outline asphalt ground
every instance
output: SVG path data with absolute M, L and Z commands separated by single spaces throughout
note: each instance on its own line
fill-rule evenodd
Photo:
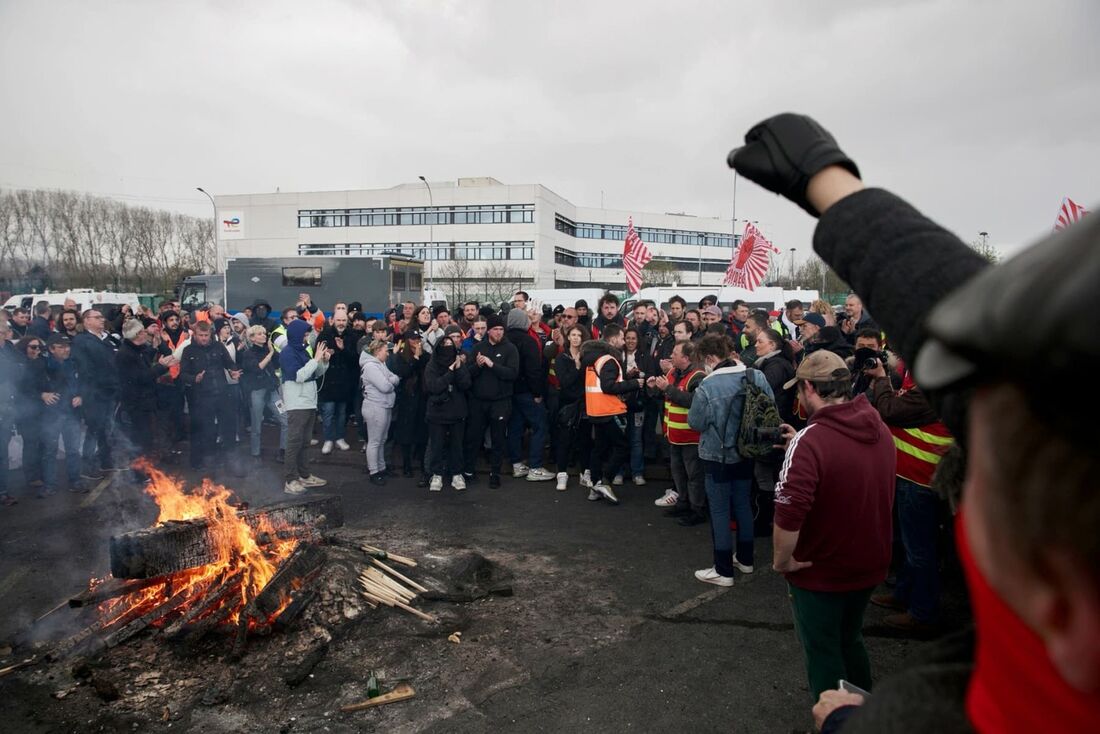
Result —
M 391 479 L 385 487 L 371 486 L 362 470 L 362 454 L 354 451 L 324 457 L 314 448 L 314 472 L 330 481 L 323 491 L 343 497 L 347 526 L 376 533 L 396 552 L 424 553 L 441 548 L 474 548 L 515 572 L 516 624 L 484 631 L 484 640 L 497 639 L 493 655 L 471 657 L 466 680 L 425 682 L 416 701 L 391 719 L 357 720 L 330 729 L 336 731 L 693 731 L 784 732 L 810 729 L 811 701 L 783 578 L 770 570 L 771 539 L 756 540 L 756 573 L 738 576 L 735 586 L 726 590 L 696 581 L 691 572 L 711 565 L 709 526 L 681 527 L 652 504 L 669 483 L 664 480 L 620 488 L 621 505 L 589 501 L 573 475 L 568 491 L 556 492 L 553 482 L 532 483 L 505 475 L 502 488 L 490 490 L 484 475 L 465 492 L 419 490 L 412 479 Z M 0 508 L 0 640 L 18 639 L 34 619 L 106 572 L 109 535 L 152 525 L 157 509 L 125 475 L 100 483 L 86 496 L 64 493 L 40 500 L 19 491 L 19 472 L 11 473 L 18 506 Z M 0 716 L 21 731 L 68 731 L 65 717 L 42 710 L 67 703 L 44 698 L 16 674 L 0 681 Z M 896 637 L 880 622 L 886 611 L 871 606 L 866 614 L 865 635 L 876 680 L 902 667 L 907 657 L 929 643 Z M 242 464 L 246 475 L 216 477 L 253 506 L 283 499 L 280 465 L 269 458 L 258 464 Z M 185 731 L 224 730 L 227 726 L 206 715 L 184 718 Z M 961 599 L 948 598 L 947 628 L 963 623 L 966 613 Z M 90 711 L 87 730 L 112 730 L 114 720 Z M 405 654 L 411 681 L 416 681 L 418 647 Z M 19 700 L 43 700 L 33 712 Z M 345 671 L 331 686 L 347 685 Z M 456 689 L 462 691 L 461 704 L 453 704 Z M 316 670 L 324 682 L 324 660 Z M 6 659 L 20 659 L 19 648 Z

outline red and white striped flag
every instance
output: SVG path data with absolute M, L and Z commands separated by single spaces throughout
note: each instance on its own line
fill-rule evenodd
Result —
M 1089 213 L 1089 211 L 1066 196 L 1062 201 L 1058 217 L 1054 226 L 1054 230 L 1058 231 L 1063 230 Z
M 632 294 L 637 293 L 642 287 L 642 270 L 652 258 L 652 254 L 635 230 L 631 217 L 628 221 L 628 229 L 624 244 L 623 263 L 627 284 L 628 291 Z
M 774 247 L 752 223 L 747 222 L 740 244 L 734 252 L 722 284 L 743 288 L 752 292 L 761 282 L 769 269 L 771 253 L 779 254 L 780 250 Z

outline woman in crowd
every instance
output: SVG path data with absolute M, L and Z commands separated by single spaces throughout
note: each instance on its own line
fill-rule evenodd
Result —
M 366 450 L 367 467 L 372 485 L 384 485 L 387 473 L 384 451 L 396 396 L 396 389 L 401 379 L 388 369 L 385 362 L 389 352 L 389 342 L 379 339 L 371 342 L 361 355 L 359 360 L 363 393 L 362 413 L 366 424 L 368 439 Z
M 471 377 L 465 366 L 465 357 L 460 348 L 462 333 L 459 327 L 450 324 L 444 331 L 437 344 L 424 373 L 424 386 L 428 394 L 426 414 L 429 430 L 429 441 L 432 447 L 430 459 L 432 477 L 429 487 L 430 491 L 442 491 L 444 470 L 449 471 L 453 488 L 459 492 L 465 489 L 465 481 L 462 475 L 464 430 L 467 414 L 466 393 L 471 386 Z
M 578 325 L 573 325 L 567 329 L 564 335 L 567 348 L 555 357 L 555 369 L 559 384 L 559 406 L 556 421 L 557 440 L 556 444 L 557 490 L 567 489 L 568 475 L 567 468 L 573 455 L 578 455 L 581 470 L 580 479 L 582 486 L 592 488 L 590 464 L 592 455 L 591 426 L 585 417 L 582 403 L 584 396 L 584 375 L 581 369 L 581 346 L 591 335 L 591 330 Z
M 244 349 L 244 345 L 234 332 L 230 318 L 219 318 L 214 320 L 215 337 L 226 349 L 234 363 L 239 366 L 238 353 Z M 240 393 L 239 380 L 232 377 L 230 371 L 226 368 L 225 373 L 228 398 L 235 406 L 239 406 L 242 398 Z M 236 423 L 231 432 L 236 438 L 238 435 L 240 422 L 239 407 L 233 413 Z
M 17 383 L 20 388 L 16 395 L 16 414 L 17 428 L 23 440 L 23 471 L 27 485 L 38 490 L 38 497 L 50 496 L 54 491 L 44 488 L 44 458 L 42 450 L 42 423 L 47 402 L 47 391 L 42 387 L 46 384 L 45 363 L 45 346 L 42 340 L 34 336 L 25 336 L 15 346 L 20 358 L 17 362 L 20 372 Z
M 401 379 L 396 392 L 396 402 L 393 420 L 394 424 L 393 441 L 401 448 L 404 477 L 412 477 L 414 472 L 414 465 L 421 470 L 421 478 L 418 482 L 419 488 L 428 486 L 427 466 L 423 465 L 427 436 L 424 430 L 427 395 L 423 387 L 423 374 L 428 359 L 422 348 L 423 341 L 418 331 L 410 330 L 405 332 L 396 350 L 387 361 L 388 369 Z
M 645 463 L 643 436 L 643 429 L 647 397 L 643 391 L 636 391 L 627 402 L 628 411 L 626 415 L 626 435 L 630 445 L 629 466 L 634 484 L 638 486 L 647 484 L 644 477 Z M 624 339 L 623 361 L 624 379 L 644 378 L 658 374 L 658 368 L 649 354 L 641 348 L 639 331 L 632 326 L 623 331 Z M 620 467 L 612 481 L 615 486 L 623 485 L 625 467 Z
M 253 457 L 261 456 L 261 436 L 265 408 L 278 422 L 280 427 L 278 457 L 280 463 L 284 460 L 287 436 L 287 419 L 285 411 L 279 409 L 280 395 L 276 353 L 266 330 L 262 325 L 249 326 L 246 333 L 249 344 L 247 349 L 242 349 L 238 355 L 238 363 L 243 371 L 240 382 L 249 410 L 251 430 L 250 439 L 250 452 Z
M 427 306 L 421 306 L 416 311 L 413 318 L 413 324 L 412 329 L 416 331 L 420 336 L 425 353 L 430 355 L 432 351 L 431 345 L 428 342 L 427 336 L 434 326 L 431 314 L 431 309 Z
M 810 308 L 810 312 L 820 314 L 825 320 L 827 326 L 836 326 L 836 314 L 833 308 L 828 302 L 823 299 L 818 299 L 813 301 Z
M 795 418 L 792 414 L 795 390 L 783 388 L 785 384 L 795 376 L 794 354 L 790 342 L 773 329 L 769 328 L 757 332 L 755 343 L 757 357 L 753 367 L 763 373 L 772 390 L 780 417 L 784 423 L 795 424 Z M 757 489 L 753 498 L 756 535 L 770 535 L 772 530 L 774 492 L 784 455 L 782 451 L 776 450 L 770 455 L 758 458 L 753 466 Z

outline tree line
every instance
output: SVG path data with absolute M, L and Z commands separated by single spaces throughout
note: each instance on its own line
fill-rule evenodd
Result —
M 214 230 L 212 220 L 122 203 L 108 198 L 60 190 L 0 190 L 0 290 L 14 292 L 57 290 L 82 287 L 129 292 L 168 293 L 183 275 L 215 270 Z

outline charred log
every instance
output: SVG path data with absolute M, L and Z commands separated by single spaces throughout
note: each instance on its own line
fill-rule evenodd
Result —
M 219 546 L 215 532 L 209 528 L 205 519 L 169 523 L 112 537 L 110 543 L 111 573 L 117 579 L 146 579 L 204 565 L 218 560 Z M 251 527 L 257 528 L 268 523 L 279 535 L 289 533 L 291 537 L 315 538 L 320 531 L 341 526 L 343 522 L 342 505 L 339 496 L 324 496 L 299 499 L 245 511 L 241 514 Z

